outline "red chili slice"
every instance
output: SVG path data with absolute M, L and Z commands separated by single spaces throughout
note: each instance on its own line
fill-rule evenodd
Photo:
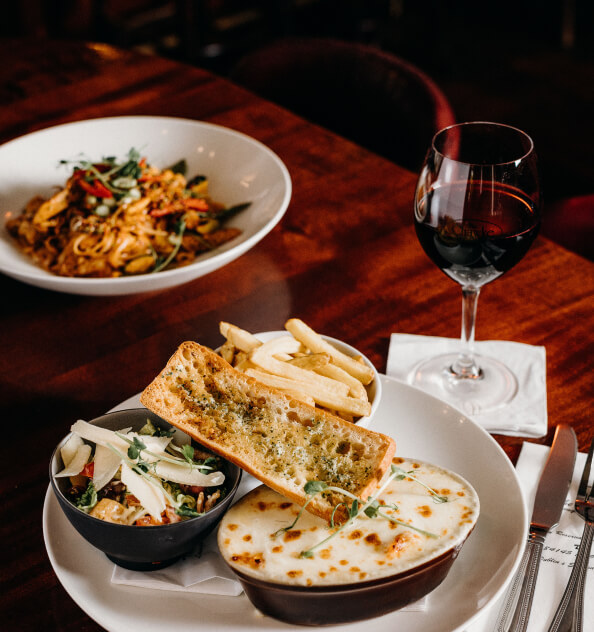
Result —
M 92 478 L 94 473 L 94 462 L 88 462 L 84 467 L 80 473 L 82 475 L 89 478 Z
M 209 211 L 208 203 L 204 199 L 198 198 L 185 198 L 183 201 L 184 206 L 191 209 L 202 211 Z
M 99 198 L 112 198 L 113 196 L 112 192 L 102 183 L 98 180 L 94 180 L 91 184 L 82 178 L 77 181 L 81 188 L 89 194 Z
M 151 210 L 149 214 L 153 217 L 163 217 L 174 213 L 179 211 L 180 209 L 176 208 L 175 205 L 168 205 L 168 206 Z

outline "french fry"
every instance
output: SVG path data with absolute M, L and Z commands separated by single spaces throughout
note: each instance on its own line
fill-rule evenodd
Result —
M 250 353 L 250 361 L 258 367 L 267 372 L 302 383 L 322 385 L 325 389 L 338 395 L 347 396 L 349 389 L 346 384 L 316 374 L 312 372 L 293 365 L 289 363 L 280 361 L 270 355 L 262 345 Z
M 219 324 L 219 329 L 222 335 L 238 349 L 245 352 L 249 352 L 263 343 L 249 332 L 227 322 L 221 321 Z
M 287 335 L 263 342 L 248 331 L 224 321 L 219 322 L 220 333 L 227 339 L 220 349 L 220 354 L 238 370 L 242 371 L 260 381 L 312 406 L 317 405 L 349 421 L 370 414 L 371 406 L 364 384 L 369 384 L 375 373 L 361 360 L 352 358 L 336 349 L 299 319 L 291 319 L 286 322 Z
M 288 320 L 285 324 L 285 328 L 297 339 L 305 346 L 313 352 L 329 354 L 335 364 L 346 371 L 365 385 L 369 384 L 373 379 L 374 375 L 372 369 L 365 364 L 358 361 L 343 353 L 324 340 L 323 338 L 301 320 L 293 318 Z
M 353 397 L 367 401 L 368 397 L 366 389 L 360 381 L 338 366 L 330 363 L 328 364 L 314 369 L 318 374 L 343 382 L 349 386 L 349 395 Z
M 249 369 L 246 373 L 256 379 L 281 390 L 286 389 L 297 390 L 312 397 L 317 404 L 326 408 L 335 410 L 341 413 L 351 414 L 355 416 L 365 416 L 369 414 L 371 410 L 371 406 L 369 402 L 335 393 L 323 387 L 320 383 L 310 382 L 297 383 L 291 379 L 283 376 L 273 375 L 257 370 Z
M 301 343 L 292 336 L 280 336 L 259 345 L 259 346 L 252 350 L 252 353 L 257 350 L 257 353 L 261 355 L 269 355 L 275 357 L 279 355 L 283 356 L 292 354 L 301 351 L 302 347 Z
M 220 346 L 219 353 L 229 364 L 233 364 L 235 356 L 236 348 L 229 340 L 226 340 L 224 344 Z
M 301 368 L 315 371 L 324 367 L 330 363 L 330 357 L 326 354 L 311 354 L 307 355 L 302 355 L 291 358 L 288 362 Z
M 313 397 L 303 392 L 295 382 L 254 368 L 249 368 L 244 372 L 249 376 L 253 377 L 260 382 L 277 389 L 281 390 L 291 396 L 312 406 L 315 406 L 315 401 Z

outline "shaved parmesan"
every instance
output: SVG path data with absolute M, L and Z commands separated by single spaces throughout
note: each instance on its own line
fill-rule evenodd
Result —
M 57 477 L 61 477 L 74 476 L 80 473 L 88 461 L 92 451 L 91 446 L 83 443 L 77 450 L 67 466 L 60 472 L 55 475 Z
M 78 435 L 82 438 L 100 445 L 106 446 L 110 444 L 125 453 L 130 445 L 124 440 L 118 437 L 114 431 L 91 424 L 82 420 L 79 420 L 71 426 L 71 431 Z
M 79 447 L 83 445 L 82 439 L 76 434 L 72 434 L 61 449 L 60 452 L 64 466 L 67 467 L 72 460 L 77 451 Z
M 225 479 L 225 475 L 221 472 L 214 472 L 207 474 L 203 474 L 196 468 L 191 468 L 186 464 L 174 464 L 169 462 L 161 461 L 155 467 L 155 473 L 159 476 L 166 480 L 172 481 L 177 483 L 205 487 L 217 486 L 222 484 Z
M 149 454 L 144 450 L 141 451 L 142 458 L 148 462 L 158 461 L 161 456 L 170 456 L 164 451 L 171 441 L 171 437 L 158 437 L 142 435 L 132 432 L 131 432 L 126 435 L 132 440 L 136 437 L 147 447 L 145 449 L 155 454 Z
M 135 472 L 126 464 L 122 462 L 121 469 L 121 481 L 127 488 L 129 492 L 135 496 L 151 516 L 158 522 L 162 521 L 161 515 L 166 507 L 165 498 L 162 489 L 150 483 L 143 477 Z
M 101 445 L 97 445 L 95 451 L 94 459 L 93 480 L 94 487 L 98 491 L 104 487 L 114 476 L 118 470 L 121 463 L 121 458 L 110 449 Z

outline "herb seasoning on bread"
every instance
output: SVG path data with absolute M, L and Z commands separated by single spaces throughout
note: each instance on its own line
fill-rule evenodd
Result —
M 210 449 L 239 466 L 279 493 L 303 506 L 308 499 L 303 487 L 308 481 L 319 480 L 341 488 L 360 498 L 365 498 L 373 493 L 389 468 L 395 451 L 395 443 L 390 437 L 350 423 L 323 410 L 304 403 L 237 370 L 212 350 L 193 342 L 183 342 L 160 373 L 140 396 L 142 404 Z M 338 491 L 317 495 L 306 509 L 329 521 L 336 505 L 346 500 Z

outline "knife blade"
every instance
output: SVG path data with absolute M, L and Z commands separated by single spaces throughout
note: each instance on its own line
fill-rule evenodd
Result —
M 553 441 L 537 487 L 527 542 L 523 557 L 499 616 L 496 628 L 496 632 L 524 632 L 527 628 L 542 551 L 546 535 L 559 522 L 572 478 L 577 450 L 577 441 L 575 433 L 571 427 L 561 423 L 556 429 Z

